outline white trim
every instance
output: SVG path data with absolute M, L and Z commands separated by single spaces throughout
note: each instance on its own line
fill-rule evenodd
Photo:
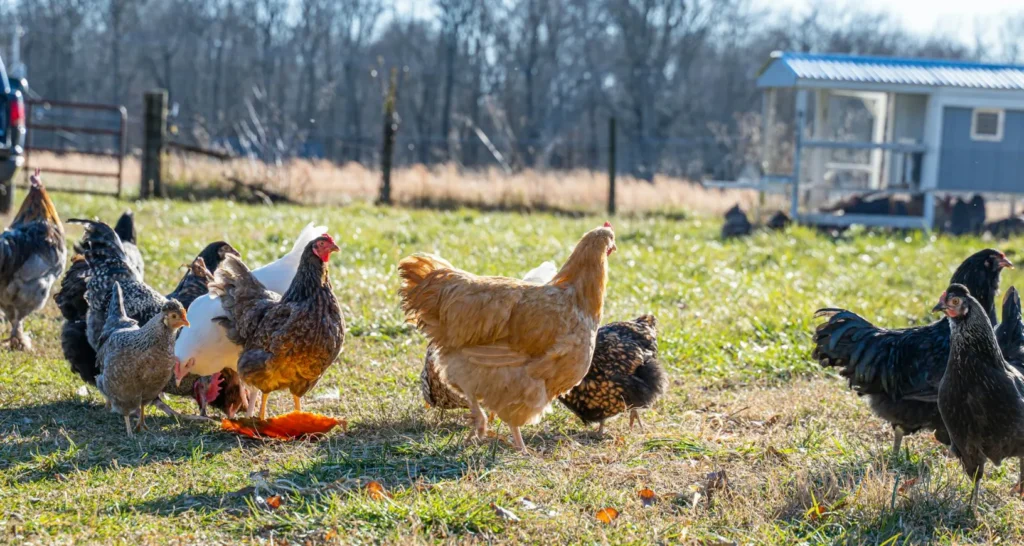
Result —
M 1004 135 L 1005 109 L 999 108 L 973 108 L 971 114 L 971 119 L 970 138 L 975 141 L 1002 142 Z M 983 134 L 978 132 L 977 121 L 979 114 L 995 114 L 997 118 L 996 134 Z

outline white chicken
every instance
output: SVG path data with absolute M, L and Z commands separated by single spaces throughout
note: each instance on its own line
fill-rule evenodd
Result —
M 220 300 L 214 296 L 208 294 L 196 299 L 187 310 L 191 326 L 182 328 L 174 349 L 176 360 L 174 371 L 176 379 L 191 373 L 201 376 L 210 376 L 226 368 L 235 369 L 242 348 L 229 340 L 223 328 L 214 323 L 215 318 L 226 316 Z M 328 230 L 325 226 L 315 226 L 311 222 L 301 231 L 289 253 L 276 261 L 254 270 L 253 274 L 267 289 L 282 295 L 288 288 L 297 271 L 302 253 L 306 245 Z M 255 399 L 248 406 L 249 418 L 253 414 Z M 250 395 L 258 396 L 259 392 L 250 388 Z

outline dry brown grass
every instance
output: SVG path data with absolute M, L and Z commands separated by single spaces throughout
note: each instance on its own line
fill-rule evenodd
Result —
M 430 167 L 417 165 L 395 170 L 392 181 L 394 203 L 404 206 L 440 208 L 470 207 L 491 210 L 533 210 L 599 212 L 607 207 L 608 182 L 606 173 L 584 170 L 544 172 L 529 170 L 509 175 L 498 169 L 462 170 L 453 165 Z M 377 198 L 381 179 L 380 172 L 354 163 L 340 166 L 328 161 L 296 159 L 277 165 L 243 159 L 222 162 L 193 156 L 171 155 L 167 164 L 167 175 L 178 188 L 196 195 L 207 195 L 213 190 L 228 191 L 233 187 L 232 178 L 273 190 L 302 203 L 313 204 L 345 204 L 356 201 L 372 201 Z M 657 176 L 653 183 L 621 175 L 617 183 L 617 209 L 623 213 L 639 213 L 688 211 L 717 216 L 738 202 L 746 210 L 753 210 L 758 202 L 754 191 L 708 189 L 685 179 Z M 30 161 L 33 166 L 116 172 L 116 163 L 108 159 L 74 154 L 58 155 L 36 152 Z M 47 178 L 52 184 L 63 187 L 113 188 L 113 181 L 75 176 L 51 176 Z M 136 195 L 141 172 L 139 159 L 130 156 L 124 166 L 125 191 L 129 195 Z

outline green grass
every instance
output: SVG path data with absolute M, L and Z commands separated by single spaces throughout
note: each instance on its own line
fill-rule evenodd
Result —
M 969 486 L 955 462 L 927 435 L 909 437 L 899 461 L 889 460 L 890 431 L 836 378 L 808 359 L 814 309 L 834 305 L 855 309 L 871 320 L 896 327 L 924 323 L 953 269 L 968 253 L 996 243 L 942 237 L 856 233 L 837 241 L 805 228 L 722 242 L 715 219 L 624 218 L 615 221 L 619 251 L 612 256 L 605 320 L 620 320 L 651 311 L 661 320 L 660 356 L 672 379 L 670 393 L 645 415 L 646 431 L 628 432 L 624 419 L 609 424 L 607 438 L 596 438 L 560 406 L 524 433 L 533 455 L 522 457 L 501 441 L 464 446 L 467 427 L 459 411 L 441 415 L 422 406 L 417 381 L 426 340 L 403 322 L 397 299 L 396 261 L 414 251 L 433 251 L 472 272 L 520 276 L 543 260 L 562 261 L 581 234 L 605 218 L 380 209 L 367 206 L 316 209 L 251 207 L 216 201 L 196 204 L 161 202 L 135 204 L 148 282 L 165 293 L 175 285 L 186 263 L 208 242 L 226 238 L 254 266 L 277 258 L 307 221 L 327 222 L 342 248 L 330 272 L 351 331 L 341 358 L 306 400 L 308 409 L 348 419 L 349 433 L 334 432 L 321 442 L 255 442 L 224 434 L 211 424 L 180 423 L 152 411 L 151 430 L 129 440 L 118 417 L 105 412 L 95 389 L 79 395 L 80 382 L 60 356 L 58 312 L 52 304 L 28 322 L 37 347 L 33 355 L 0 353 L 0 539 L 9 543 L 233 543 L 253 541 L 368 543 L 470 542 L 553 543 L 952 543 L 1024 540 L 1024 505 L 1010 494 L 1017 466 L 1011 461 L 986 478 L 978 517 L 964 506 Z M 93 216 L 112 221 L 126 205 L 110 199 L 56 196 L 62 217 Z M 391 496 L 374 500 L 363 489 L 370 480 L 381 483 Z M 607 506 L 622 512 L 612 524 L 601 523 L 593 515 Z M 728 486 L 708 488 L 708 473 L 725 471 Z M 266 471 L 273 490 L 253 489 L 256 471 Z M 652 488 L 660 501 L 644 508 L 637 493 Z M 287 411 L 287 395 L 272 396 L 271 412 Z M 1021 283 L 1020 272 L 1009 271 L 1002 286 Z M 491 503 L 513 512 L 520 521 L 500 517 Z M 263 498 L 280 494 L 282 506 L 271 510 Z M 173 400 L 179 410 L 195 412 L 190 400 Z M 898 493 L 897 487 L 913 477 L 918 483 Z M 68 226 L 70 239 L 80 237 L 80 227 Z M 1017 248 L 1020 239 L 1000 244 L 1000 249 Z

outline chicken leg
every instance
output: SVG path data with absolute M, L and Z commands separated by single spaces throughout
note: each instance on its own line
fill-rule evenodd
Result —
M 898 459 L 900 452 L 903 438 L 905 433 L 902 427 L 898 426 L 893 426 L 894 435 L 894 439 L 892 451 L 892 456 Z
M 640 416 L 638 409 L 634 408 L 630 410 L 630 418 L 629 427 L 632 432 L 634 421 L 639 425 L 641 432 L 646 432 Z
M 487 425 L 488 421 L 486 415 L 481 408 L 478 401 L 473 397 L 468 397 L 470 408 L 470 415 L 472 416 L 474 429 L 473 436 L 477 438 L 485 438 L 487 433 Z
M 301 412 L 301 400 L 300 396 L 296 395 L 293 395 L 294 405 L 294 411 L 297 412 Z
M 145 410 L 146 404 L 141 404 L 139 408 L 139 418 L 137 424 L 135 428 L 136 432 L 140 432 L 140 431 L 148 429 L 145 424 Z
M 130 418 L 128 414 L 123 415 L 123 416 L 127 434 L 129 438 L 133 437 L 133 433 L 132 428 L 130 422 Z
M 262 396 L 261 401 L 259 415 L 260 420 L 266 420 L 266 409 L 268 398 L 268 393 L 263 392 L 261 395 Z
M 253 387 L 248 387 L 248 394 L 246 413 L 247 418 L 251 418 L 255 415 L 257 406 L 257 401 L 261 395 L 261 392 L 257 389 Z
M 524 454 L 528 453 L 527 449 L 521 435 L 519 426 L 509 425 L 513 439 L 513 444 L 515 448 L 519 451 Z

